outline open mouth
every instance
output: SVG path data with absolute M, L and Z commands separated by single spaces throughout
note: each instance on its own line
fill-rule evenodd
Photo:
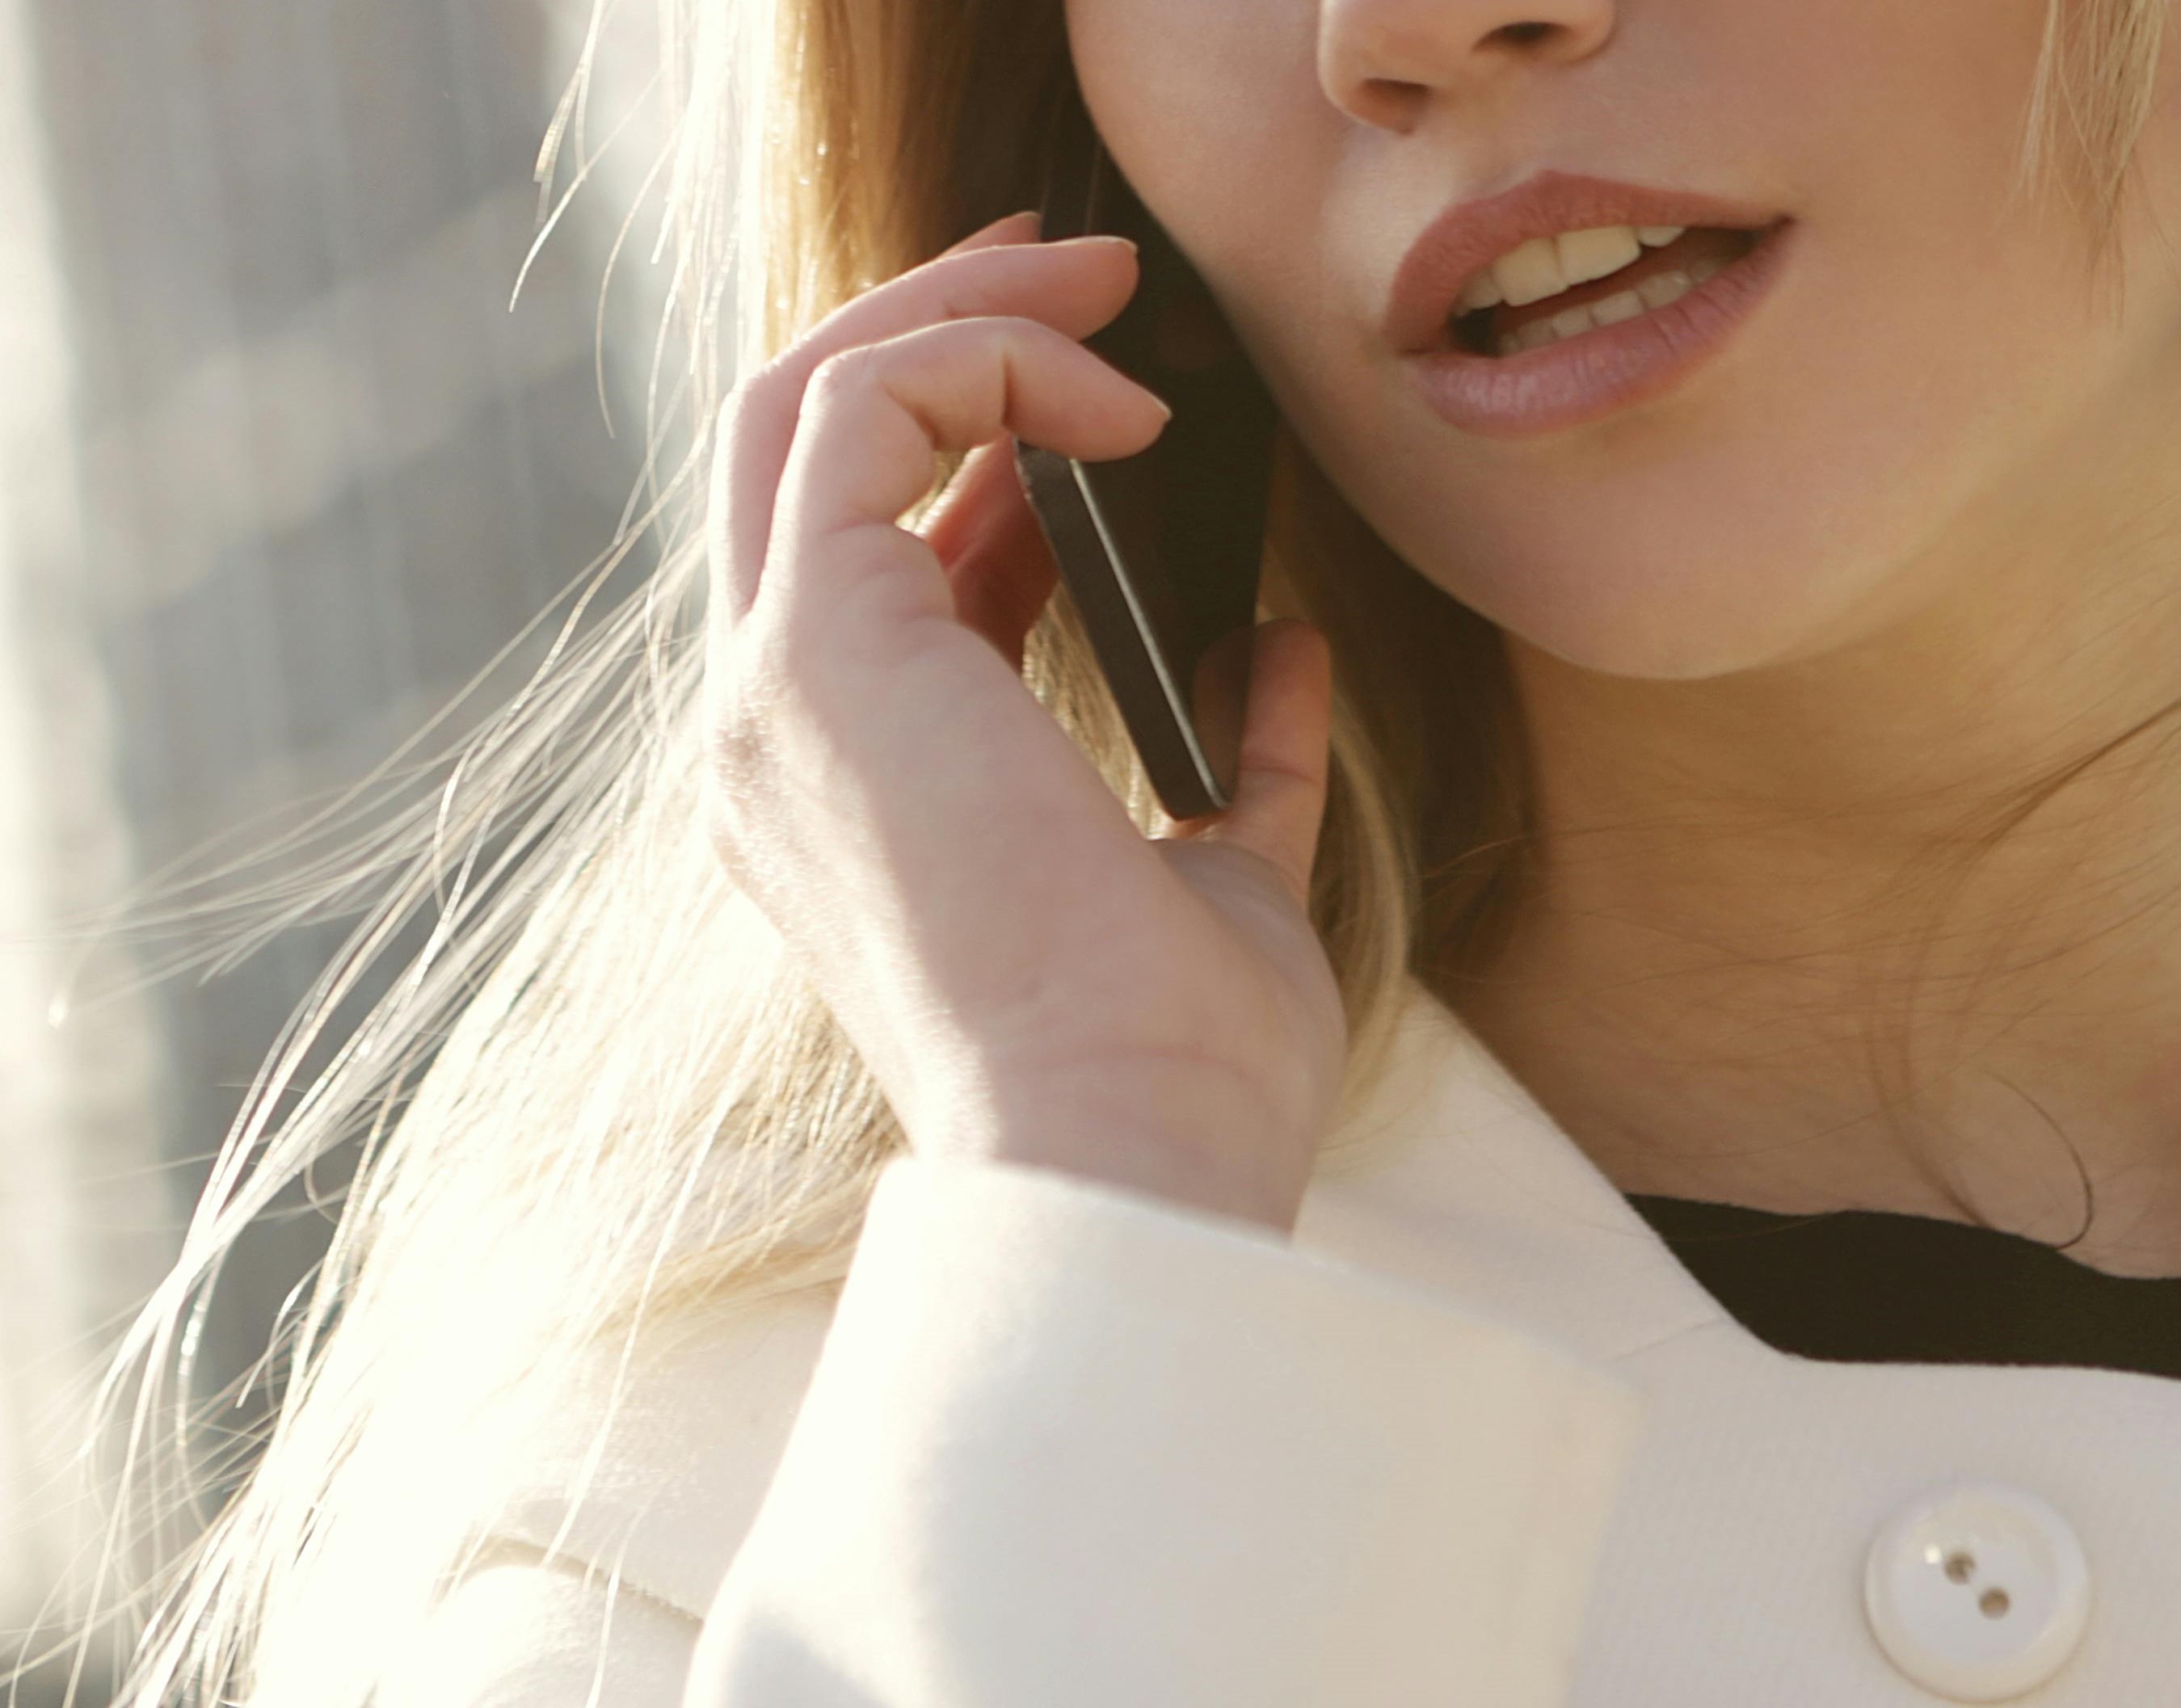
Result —
M 1763 239 L 1786 222 L 1758 229 L 1692 227 L 1668 245 L 1644 251 L 1627 265 L 1609 274 L 1518 307 L 1505 302 L 1449 317 L 1447 326 L 1449 348 L 1495 358 L 1516 355 L 1665 307 L 1751 252 Z

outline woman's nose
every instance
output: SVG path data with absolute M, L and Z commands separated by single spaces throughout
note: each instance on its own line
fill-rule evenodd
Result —
M 1590 56 L 1611 36 L 1621 0 L 1322 0 L 1317 43 L 1318 73 L 1325 91 L 1339 108 L 1363 123 L 1397 131 L 1410 129 L 1435 95 L 1460 94 L 1466 87 L 1481 87 L 1531 66 L 1565 64 Z

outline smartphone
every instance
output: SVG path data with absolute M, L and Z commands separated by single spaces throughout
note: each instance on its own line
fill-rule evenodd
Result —
M 1233 801 L 1248 688 L 1277 414 L 1268 392 L 1202 279 L 1129 185 L 1099 139 L 1070 67 L 1058 80 L 1041 148 L 1041 241 L 1110 232 L 1136 242 L 1140 285 L 1117 318 L 1084 340 L 1088 348 L 1162 398 L 1174 413 L 1146 450 L 1122 459 L 1084 463 L 1017 440 L 1016 470 L 1139 755 L 1164 809 L 1178 820 L 1225 809 Z

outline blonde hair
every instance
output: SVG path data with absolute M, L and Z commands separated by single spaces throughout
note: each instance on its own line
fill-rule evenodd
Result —
M 1066 48 L 1061 0 L 666 0 L 671 142 L 660 167 L 671 251 L 670 318 L 654 359 L 674 382 L 650 425 L 657 445 L 679 424 L 687 452 L 644 491 L 662 561 L 641 593 L 561 644 L 522 691 L 439 761 L 410 803 L 362 834 L 362 791 L 324 814 L 306 872 L 235 901 L 241 953 L 295 918 L 365 910 L 363 920 L 277 1044 L 224 1146 L 174 1267 L 118 1347 L 100 1394 L 101 1424 L 123 1458 L 97 1595 L 142 1623 L 120 1700 L 135 1705 L 358 1701 L 458 1555 L 504 1431 L 545 1405 L 583 1352 L 776 1294 L 839 1281 L 876 1171 L 903 1140 L 858 1056 L 764 919 L 729 886 L 700 833 L 701 471 L 726 376 L 758 366 L 842 301 L 1035 197 L 1024 138 Z M 1530 850 L 1522 752 L 1494 629 L 1400 564 L 1284 434 L 1266 558 L 1265 611 L 1306 616 L 1333 642 L 1333 780 L 1310 902 L 1349 1011 L 1351 1100 L 1379 1072 L 1406 972 L 1446 996 L 1492 961 Z M 2054 0 L 2024 127 L 2023 185 L 2060 184 L 2106 249 L 2159 58 L 2164 0 Z M 353 1141 L 362 1159 L 315 1281 L 282 1316 L 259 1374 L 280 1396 L 259 1440 L 221 1443 L 216 1397 L 194 1415 L 187 1396 L 191 1339 L 236 1237 L 289 1186 Z M 1063 592 L 1030 636 L 1024 678 L 1151 835 L 1164 825 Z M 302 1055 L 408 920 L 429 907 L 430 938 L 319 1073 L 299 1084 Z M 289 1670 L 283 1623 L 317 1596 L 367 1596 L 351 1647 Z M 236 1487 L 207 1523 L 203 1463 Z M 573 590 L 586 603 L 632 538 Z

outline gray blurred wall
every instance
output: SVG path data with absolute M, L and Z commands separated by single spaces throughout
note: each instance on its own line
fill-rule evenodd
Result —
M 81 1567 L 83 1520 L 56 1492 L 69 1412 L 86 1371 L 174 1253 L 180 1224 L 250 1079 L 344 928 L 302 928 L 212 983 L 179 980 L 80 1008 L 56 1030 L 43 1011 L 58 963 L 36 934 L 254 813 L 355 778 L 419 725 L 609 543 L 635 479 L 656 292 L 644 223 L 609 299 L 608 388 L 621 437 L 608 437 L 593 371 L 593 332 L 605 255 L 657 138 L 634 124 L 544 251 L 512 313 L 507 300 L 536 222 L 532 161 L 573 62 L 588 0 L 0 0 L 0 331 L 11 361 L 0 412 L 0 1625 L 19 1629 Z M 276 1308 L 320 1249 L 327 1223 L 305 1213 L 272 1223 L 246 1242 L 206 1332 L 203 1388 L 217 1388 L 256 1358 Z M 594 144 L 632 105 L 653 65 L 643 16 L 616 19 L 592 119 Z M 473 703 L 486 709 L 535 662 L 541 636 Z M 122 989 L 130 966 L 108 950 L 87 982 Z

